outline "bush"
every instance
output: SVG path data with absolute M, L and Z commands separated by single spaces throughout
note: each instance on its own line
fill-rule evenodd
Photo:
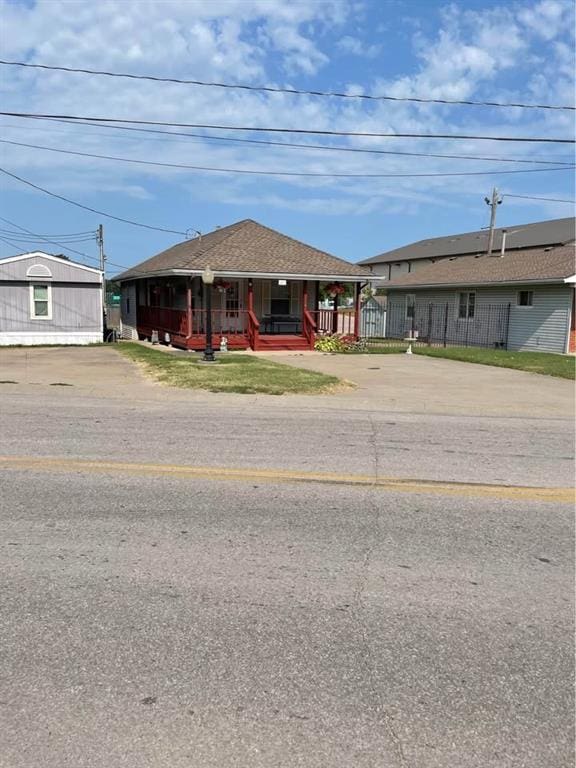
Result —
M 315 343 L 315 349 L 319 351 L 337 353 L 341 353 L 351 351 L 363 351 L 366 345 L 364 340 L 358 340 L 351 334 L 346 335 L 332 334 L 334 335 L 325 336 L 318 338 Z
M 342 352 L 346 350 L 348 344 L 339 335 L 333 334 L 335 335 L 324 336 L 317 339 L 314 346 L 316 350 L 326 352 Z

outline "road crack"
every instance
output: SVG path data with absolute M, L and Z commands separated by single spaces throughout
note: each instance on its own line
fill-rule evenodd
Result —
M 375 671 L 376 665 L 363 617 L 366 607 L 364 603 L 364 596 L 368 583 L 370 566 L 374 552 L 380 541 L 380 511 L 374 495 L 370 489 L 368 506 L 370 513 L 370 522 L 365 531 L 368 544 L 363 553 L 359 570 L 359 576 L 353 594 L 351 616 L 361 637 L 362 656 L 370 684 L 370 689 L 372 696 L 376 703 L 376 711 L 388 734 L 395 750 L 400 768 L 410 768 L 401 740 L 394 726 L 393 719 L 389 713 L 379 686 Z M 378 484 L 379 477 L 379 467 L 376 426 L 371 415 L 369 443 L 373 451 L 374 487 Z

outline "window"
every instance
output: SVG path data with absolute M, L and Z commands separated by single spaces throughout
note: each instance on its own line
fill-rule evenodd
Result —
M 416 299 L 415 294 L 407 294 L 405 301 L 405 318 L 414 318 L 415 314 L 415 301 Z
M 239 289 L 239 285 L 238 281 L 232 281 L 229 288 L 225 292 L 226 313 L 236 317 L 240 306 Z
M 523 307 L 533 307 L 533 291 L 519 291 L 517 295 L 517 305 Z
M 475 292 L 459 292 L 458 317 L 460 319 L 473 319 L 475 315 Z
M 271 286 L 271 315 L 283 315 L 288 316 L 290 313 L 290 287 L 288 284 L 280 286 L 279 281 L 272 281 Z
M 30 307 L 32 319 L 51 319 L 52 312 L 51 291 L 51 286 L 47 284 L 30 284 Z

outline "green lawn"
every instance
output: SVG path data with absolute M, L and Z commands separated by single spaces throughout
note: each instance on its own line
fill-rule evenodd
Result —
M 135 343 L 121 342 L 115 348 L 130 359 L 143 366 L 152 377 L 165 384 L 177 387 L 206 390 L 213 392 L 229 392 L 245 394 L 262 394 L 279 395 L 288 393 L 295 394 L 309 394 L 330 392 L 343 383 L 338 378 L 273 362 L 269 360 L 233 352 L 217 355 L 218 362 L 213 364 L 203 364 L 198 362 L 201 356 L 195 353 L 172 353 L 149 348 Z
M 413 345 L 413 353 L 433 357 L 443 358 L 472 363 L 509 368 L 546 375 L 574 380 L 576 372 L 576 360 L 572 356 L 548 353 L 534 352 L 518 352 L 478 348 L 451 347 L 441 348 Z M 366 352 L 372 354 L 389 354 L 405 352 L 407 344 L 395 346 L 369 346 Z

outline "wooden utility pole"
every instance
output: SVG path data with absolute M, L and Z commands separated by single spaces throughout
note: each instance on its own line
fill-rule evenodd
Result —
M 106 318 L 107 314 L 106 301 L 106 282 L 105 267 L 106 257 L 104 251 L 104 236 L 103 225 L 99 223 L 97 234 L 97 239 L 99 247 L 99 266 L 102 273 L 102 295 L 103 305 L 104 325 L 106 328 Z
M 491 199 L 485 196 L 485 201 L 491 208 L 491 213 L 488 244 L 487 255 L 491 256 L 493 248 L 495 230 L 497 206 L 502 203 L 502 198 L 499 196 L 497 188 L 493 188 Z

